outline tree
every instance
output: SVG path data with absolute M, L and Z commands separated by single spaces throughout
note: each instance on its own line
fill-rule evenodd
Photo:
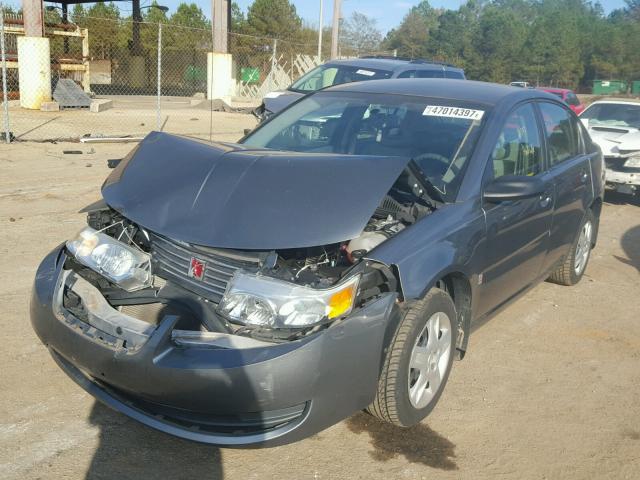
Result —
M 198 5 L 194 3 L 187 4 L 182 2 L 171 16 L 170 19 L 171 24 L 187 27 L 201 29 L 210 29 L 210 23 Z
M 526 26 L 513 10 L 501 8 L 495 4 L 484 8 L 473 37 L 473 43 L 475 51 L 474 57 L 468 61 L 467 66 L 469 75 L 489 81 L 507 83 L 514 79 L 513 71 L 519 60 L 526 37 L 527 31 Z
M 231 20 L 230 31 L 240 33 L 246 28 L 246 19 L 244 14 L 239 5 L 234 1 L 231 4 Z
M 418 57 L 425 57 L 427 54 L 427 43 L 429 36 L 427 27 L 423 17 L 418 12 L 412 11 L 404 17 L 398 29 L 392 29 L 387 35 L 383 44 L 383 49 L 396 50 L 399 56 Z
M 122 30 L 120 27 L 120 13 L 118 7 L 112 2 L 107 3 L 96 3 L 86 10 L 80 5 L 75 5 L 73 12 L 73 21 L 80 26 L 89 30 L 89 47 L 92 58 L 106 59 L 111 58 L 115 49 L 118 47 L 118 41 Z
M 373 52 L 379 49 L 382 39 L 382 35 L 376 26 L 376 20 L 358 12 L 353 12 L 351 16 L 343 25 L 341 29 L 341 39 L 342 48 L 353 52 L 357 55 L 368 52 Z
M 301 31 L 302 27 L 302 20 L 297 14 L 296 8 L 287 0 L 255 0 L 249 8 L 247 14 L 247 33 L 254 35 L 273 38 L 295 40 Z
M 392 29 L 387 35 L 383 43 L 383 49 L 397 50 L 399 56 L 418 57 L 426 57 L 428 54 L 428 41 L 437 28 L 438 24 L 439 11 L 437 11 L 431 7 L 428 1 L 422 0 L 418 5 L 414 6 L 404 18 L 397 29 Z

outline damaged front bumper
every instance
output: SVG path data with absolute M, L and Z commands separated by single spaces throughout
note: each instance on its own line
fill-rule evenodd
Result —
M 396 294 L 385 294 L 322 331 L 299 340 L 282 343 L 269 343 L 229 334 L 176 330 L 177 316 L 166 315 L 156 326 L 128 316 L 112 308 L 93 286 L 63 267 L 66 257 L 64 249 L 61 245 L 44 259 L 37 272 L 31 304 L 31 319 L 34 329 L 61 368 L 85 390 L 107 405 L 146 425 L 176 436 L 200 442 L 225 446 L 261 446 L 285 444 L 311 435 L 366 407 L 374 399 L 385 345 L 388 340 Z M 80 297 L 89 316 L 83 321 L 65 309 L 61 298 L 64 284 Z
M 626 157 L 605 157 L 605 178 L 607 188 L 615 190 L 621 193 L 633 194 L 640 191 L 640 168 L 628 167 L 624 165 L 627 159 Z

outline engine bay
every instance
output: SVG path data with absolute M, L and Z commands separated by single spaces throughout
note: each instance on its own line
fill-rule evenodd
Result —
M 244 324 L 222 317 L 216 309 L 227 292 L 229 283 L 237 271 L 246 272 L 308 288 L 322 290 L 331 288 L 353 275 L 360 275 L 356 306 L 362 306 L 382 293 L 397 289 L 393 273 L 387 268 L 367 262 L 367 253 L 429 214 L 436 208 L 436 203 L 429 198 L 417 176 L 407 168 L 384 197 L 359 236 L 337 243 L 313 247 L 258 251 L 220 249 L 193 245 L 166 238 L 140 227 L 103 203 L 87 209 L 87 223 L 92 229 L 149 255 L 151 259 L 152 284 L 146 288 L 132 292 L 126 291 L 95 271 L 69 257 L 67 266 L 99 289 L 113 308 L 153 323 L 159 322 L 161 316 L 170 313 L 180 316 L 179 329 L 233 333 L 273 341 L 281 341 L 295 339 L 326 327 L 328 322 L 308 328 L 270 328 L 266 326 Z M 67 308 L 78 315 L 82 315 L 82 307 L 70 292 L 65 299 Z

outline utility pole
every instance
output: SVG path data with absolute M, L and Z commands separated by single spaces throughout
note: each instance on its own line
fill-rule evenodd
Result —
M 341 14 L 341 0 L 334 0 L 333 13 L 332 35 L 331 46 L 331 58 L 333 59 L 337 58 L 338 54 L 339 31 L 339 27 Z
M 43 0 L 23 0 L 22 3 L 24 27 L 25 36 L 30 37 L 44 37 L 44 15 Z
M 319 20 L 318 43 L 318 50 L 317 54 L 319 62 L 321 59 L 322 51 L 322 47 L 323 25 L 323 0 L 320 0 Z
M 229 27 L 230 9 L 230 4 L 229 0 L 212 0 L 212 7 L 213 17 L 212 21 L 213 37 L 213 51 L 220 53 L 228 53 L 228 42 L 227 40 Z
M 140 23 L 143 21 L 140 6 L 140 0 L 132 0 L 132 31 L 131 54 L 134 56 L 141 56 L 141 52 L 142 50 L 141 46 L 140 31 Z

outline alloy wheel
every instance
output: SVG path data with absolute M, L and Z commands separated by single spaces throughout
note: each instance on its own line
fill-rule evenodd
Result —
M 442 312 L 437 312 L 430 317 L 422 331 L 418 336 L 412 350 L 409 363 L 408 384 L 410 402 L 414 408 L 419 409 L 426 407 L 437 393 L 445 375 L 451 354 L 451 338 L 452 332 L 451 321 L 448 315 Z

